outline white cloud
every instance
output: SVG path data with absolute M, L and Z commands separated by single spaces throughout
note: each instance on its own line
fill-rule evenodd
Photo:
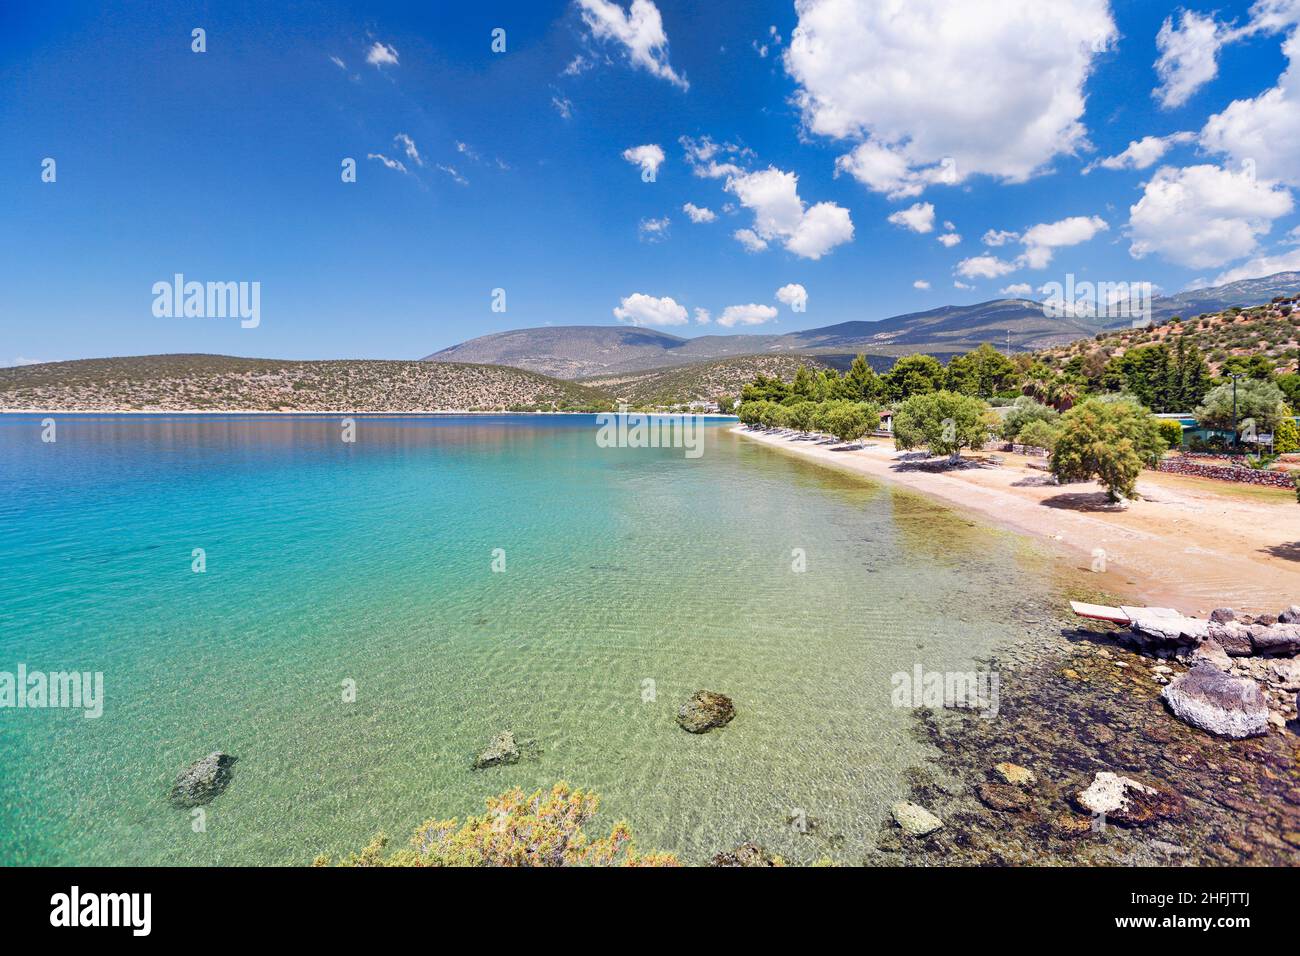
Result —
M 630 163 L 641 167 L 643 177 L 652 180 L 656 177 L 658 168 L 664 163 L 665 155 L 661 147 L 655 144 L 647 144 L 629 148 L 623 151 L 622 158 Z
M 613 40 L 623 45 L 630 62 L 684 90 L 690 88 L 686 78 L 678 74 L 669 63 L 668 40 L 659 10 L 651 0 L 634 0 L 626 13 L 621 6 L 608 0 L 577 0 L 583 22 L 597 40 Z
M 719 325 L 728 328 L 738 325 L 755 325 L 762 324 L 775 318 L 778 313 L 775 307 L 751 303 L 744 305 L 735 305 L 726 307 L 717 321 Z
M 853 236 L 853 226 L 847 210 L 833 203 L 823 202 L 807 208 L 798 194 L 796 174 L 769 167 L 762 171 L 729 177 L 725 188 L 736 195 L 742 205 L 754 212 L 755 220 L 752 229 L 738 231 L 735 235 L 749 251 L 762 250 L 770 241 L 783 240 L 787 250 L 804 258 L 818 259 L 840 244 L 850 241 Z
M 1014 283 L 1000 290 L 1001 294 L 1018 298 L 1025 298 L 1031 296 L 1033 292 L 1032 287 L 1026 283 Z
M 1258 237 L 1269 232 L 1273 220 L 1292 212 L 1293 202 L 1290 192 L 1276 184 L 1257 180 L 1246 171 L 1236 172 L 1209 164 L 1182 168 L 1162 167 L 1144 187 L 1144 196 L 1130 208 L 1129 230 L 1132 240 L 1130 252 L 1136 259 L 1154 253 L 1173 263 L 1193 268 L 1215 267 L 1255 252 Z
M 333 55 L 329 56 L 330 61 L 336 65 L 340 69 L 346 71 L 346 64 L 340 57 Z
M 1050 263 L 1055 248 L 1073 246 L 1090 240 L 1098 233 L 1107 229 L 1108 225 L 1097 216 L 1076 216 L 1050 223 L 1038 224 L 1025 231 L 1020 238 L 1026 250 L 1017 263 L 1036 269 L 1044 268 Z
M 572 101 L 557 93 L 552 95 L 551 103 L 563 119 L 567 120 L 571 118 L 572 114 Z
M 692 222 L 698 224 L 712 222 L 718 217 L 710 209 L 696 206 L 692 203 L 686 202 L 682 208 Z
M 687 310 L 670 297 L 659 298 L 639 293 L 635 293 L 622 299 L 620 305 L 612 311 L 617 320 L 636 326 L 651 325 L 674 326 L 688 323 Z
M 423 167 L 425 164 L 413 140 L 408 134 L 402 133 L 398 133 L 394 138 L 394 143 L 402 147 L 407 157 L 417 165 Z
M 1004 230 L 996 230 L 989 229 L 983 236 L 981 241 L 984 245 L 992 247 L 1000 247 L 1011 241 L 1017 241 L 1020 237 L 1018 233 Z
M 435 164 L 435 168 L 445 173 L 458 184 L 464 186 L 470 185 L 468 181 L 456 168 L 451 166 L 442 164 Z
M 1202 86 L 1217 76 L 1217 53 L 1226 38 L 1225 31 L 1212 16 L 1183 9 L 1180 24 L 1175 28 L 1172 17 L 1166 18 L 1157 36 L 1156 42 L 1160 55 L 1154 66 L 1161 83 L 1152 93 L 1164 108 L 1169 109 L 1183 105 Z
M 801 312 L 806 310 L 808 295 L 806 288 L 800 284 L 790 283 L 777 290 L 775 294 L 776 299 L 790 307 L 792 311 Z
M 951 161 L 920 169 L 912 169 L 905 154 L 900 150 L 869 141 L 860 144 L 849 153 L 839 157 L 836 162 L 835 174 L 847 173 L 872 190 L 885 193 L 892 199 L 914 197 L 923 192 L 927 185 L 940 182 L 956 183 L 955 167 Z
M 974 286 L 964 283 L 959 280 L 954 280 L 953 286 L 957 289 L 962 290 L 970 290 L 974 288 Z
M 957 182 L 981 174 L 1019 183 L 1043 169 L 1055 156 L 1072 153 L 1086 143 L 1083 87 L 1097 58 L 1117 36 L 1107 0 L 911 0 L 905 3 L 858 0 L 798 0 L 799 21 L 784 56 L 786 68 L 798 85 L 796 99 L 809 132 L 839 139 L 865 141 L 840 161 L 838 168 L 853 175 L 870 188 L 897 196 L 916 195 L 932 182 Z
M 1096 168 L 1111 170 L 1132 169 L 1145 169 L 1157 163 L 1173 145 L 1184 144 L 1195 140 L 1195 134 L 1190 132 L 1178 132 L 1165 137 L 1147 136 L 1139 140 L 1130 142 L 1127 148 L 1118 154 L 1101 159 L 1091 164 L 1084 170 L 1085 174 Z
M 670 222 L 668 217 L 660 218 L 644 218 L 639 222 L 638 230 L 641 240 L 654 243 L 663 241 L 668 237 Z
M 594 61 L 590 58 L 579 52 L 570 62 L 562 72 L 563 75 L 570 76 L 577 76 L 590 69 L 595 66 Z
M 366 55 L 366 62 L 378 68 L 385 66 L 398 66 L 398 54 L 394 47 L 376 41 L 369 49 Z
M 1016 270 L 1016 265 L 990 255 L 981 255 L 962 260 L 956 267 L 958 274 L 966 278 L 996 278 Z
M 389 158 L 383 154 L 373 153 L 368 153 L 366 158 L 379 161 L 388 168 L 405 174 L 409 173 L 407 167 L 399 160 Z
M 1246 279 L 1263 277 L 1281 272 L 1300 271 L 1300 249 L 1293 249 L 1279 254 L 1257 257 L 1218 275 L 1210 284 L 1217 286 Z
M 732 143 L 717 143 L 707 135 L 697 139 L 684 135 L 678 138 L 682 146 L 688 163 L 697 177 L 717 179 L 744 174 L 744 170 L 732 160 L 744 160 L 753 157 L 753 151 Z M 720 156 L 726 157 L 728 162 L 717 162 Z
M 933 231 L 935 215 L 935 208 L 932 203 L 916 203 L 906 209 L 891 214 L 888 218 L 888 222 L 922 234 Z
M 697 324 L 708 324 L 711 320 L 711 313 L 707 308 L 699 307 L 695 307 L 694 312 L 695 320 Z
M 913 282 L 913 288 L 920 290 L 929 290 L 931 286 L 930 282 L 926 280 L 922 280 L 918 279 Z
M 752 229 L 737 229 L 732 236 L 743 245 L 747 252 L 755 253 L 763 251 L 767 249 L 768 243 L 756 234 Z
M 1210 117 L 1200 135 L 1200 144 L 1206 151 L 1230 157 L 1262 179 L 1283 181 L 1293 186 L 1300 186 L 1300 152 L 1295 147 L 1300 138 L 1300 39 L 1294 32 L 1284 43 L 1282 48 L 1289 61 L 1276 86 L 1252 99 L 1236 100 L 1220 113 Z
M 787 239 L 785 246 L 787 250 L 801 257 L 816 260 L 838 245 L 850 241 L 853 236 L 853 226 L 847 210 L 831 202 L 821 202 L 809 208 L 800 222 L 794 234 Z
M 962 241 L 962 237 L 958 234 L 954 232 L 948 232 L 937 237 L 937 241 L 946 247 L 951 248 L 958 244 Z

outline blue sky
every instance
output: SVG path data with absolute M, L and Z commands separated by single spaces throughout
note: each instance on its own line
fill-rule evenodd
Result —
M 0 11 L 0 363 L 181 351 L 292 358 L 414 358 L 485 332 L 549 324 L 647 324 L 678 335 L 786 331 L 1028 293 L 1063 279 L 1152 282 L 1162 291 L 1300 266 L 1292 190 L 1300 187 L 1300 89 L 1291 89 L 1286 48 L 1300 19 L 1300 0 L 1176 7 L 1126 0 L 811 0 L 807 2 L 533 1 L 527 3 L 309 4 L 7 4 Z M 230 319 L 155 317 L 151 287 L 180 271 L 188 280 L 261 282 L 261 324 L 249 329 Z M 640 146 L 663 151 L 649 183 L 633 152 Z M 357 160 L 357 182 L 340 181 L 343 158 Z M 206 53 L 191 51 L 193 28 L 206 30 Z M 41 181 L 44 158 L 56 160 L 56 181 Z M 492 52 L 493 29 L 505 29 L 505 53 Z M 505 289 L 506 312 L 491 310 L 496 289 Z M 685 203 L 713 214 L 694 223 Z

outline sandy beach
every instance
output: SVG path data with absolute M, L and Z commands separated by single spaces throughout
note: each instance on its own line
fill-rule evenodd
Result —
M 1106 570 L 1097 574 L 1098 586 L 1134 604 L 1168 605 L 1188 614 L 1203 615 L 1218 605 L 1271 613 L 1300 600 L 1300 507 L 1291 493 L 1145 471 L 1137 485 L 1141 498 L 1120 511 L 1106 504 L 1104 491 L 1094 482 L 1057 486 L 1041 468 L 1045 461 L 1006 453 L 966 453 L 967 466 L 943 470 L 917 467 L 916 457 L 898 453 L 890 439 L 870 438 L 863 447 L 847 448 L 823 436 L 802 437 L 792 432 L 764 432 L 737 425 L 734 431 L 745 437 L 820 463 L 906 486 L 996 524 L 1047 541 L 1064 559 L 1091 570 L 1097 549 L 1104 550 Z

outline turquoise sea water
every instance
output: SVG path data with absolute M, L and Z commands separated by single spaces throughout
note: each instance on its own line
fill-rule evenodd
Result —
M 694 863 L 749 838 L 797 860 L 857 861 L 891 802 L 906 794 L 903 771 L 925 759 L 911 710 L 890 706 L 891 675 L 921 662 L 927 669 L 967 669 L 1059 598 L 1042 558 L 1013 536 L 983 528 L 918 496 L 805 463 L 730 433 L 730 421 L 709 425 L 704 455 L 688 460 L 680 449 L 600 449 L 592 416 L 358 417 L 356 443 L 343 443 L 337 417 L 57 416 L 57 442 L 42 443 L 40 416 L 0 416 L 0 669 L 103 671 L 106 695 L 103 717 L 87 720 L 77 710 L 0 710 L 0 864 L 296 864 L 357 849 L 380 830 L 402 843 L 423 819 L 479 812 L 486 794 L 566 780 L 602 793 L 602 820 L 628 819 L 642 848 L 672 849 Z M 207 808 L 205 833 L 165 799 L 177 771 L 217 748 L 238 756 L 233 784 Z M 739 714 L 726 729 L 694 737 L 674 725 L 676 706 L 699 687 L 730 694 Z M 515 765 L 472 772 L 470 758 L 505 728 L 535 743 L 535 753 Z M 786 824 L 796 808 L 820 823 L 811 837 Z M 193 548 L 205 549 L 206 573 L 191 571 Z M 357 702 L 344 703 L 343 681 L 355 681 Z M 492 571 L 495 548 L 505 551 L 505 572 Z M 793 571 L 794 549 L 803 549 L 806 571 Z

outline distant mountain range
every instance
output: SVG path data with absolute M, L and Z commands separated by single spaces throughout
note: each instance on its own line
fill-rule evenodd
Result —
M 1015 350 L 1028 350 L 1061 344 L 1094 334 L 1100 327 L 1083 319 L 1045 317 L 1041 305 L 1025 299 L 1001 299 L 969 306 L 949 306 L 877 321 L 854 321 L 791 333 L 706 335 L 689 339 L 641 327 L 603 326 L 573 326 L 520 329 L 479 337 L 426 356 L 426 361 L 507 365 L 566 379 L 625 373 L 710 361 L 745 355 L 797 354 L 833 357 L 861 352 L 891 358 L 915 352 L 930 352 L 942 358 L 992 341 Z
M 606 326 L 567 326 L 520 329 L 478 337 L 427 356 L 424 361 L 506 365 L 564 379 L 577 379 L 662 369 L 741 356 L 784 354 L 815 357 L 830 365 L 844 367 L 848 357 L 860 352 L 876 358 L 875 365 L 886 365 L 901 355 L 923 352 L 945 359 L 988 342 L 1012 351 L 1029 351 L 1057 346 L 1093 336 L 1103 330 L 1130 325 L 1130 321 L 1046 316 L 1042 304 L 1029 299 L 999 299 L 968 306 L 949 306 L 872 321 L 852 321 L 790 333 L 726 334 L 686 338 L 642 327 Z M 1300 291 L 1300 273 L 1290 272 L 1154 298 L 1151 312 L 1156 320 L 1255 304 Z
M 1187 291 L 1153 300 L 1153 317 L 1160 320 L 1176 316 L 1184 318 L 1193 317 L 1203 313 L 1215 313 L 1234 306 L 1245 307 L 1266 303 L 1276 296 L 1291 296 L 1300 290 L 1300 272 L 1283 272 L 1266 277 L 1243 280 L 1219 286 Z

